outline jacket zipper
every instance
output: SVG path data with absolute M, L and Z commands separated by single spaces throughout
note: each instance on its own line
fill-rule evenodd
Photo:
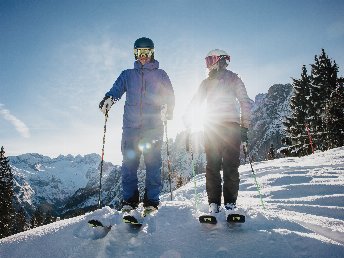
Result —
M 141 68 L 141 88 L 140 103 L 140 115 L 142 118 L 142 100 L 144 88 L 144 77 L 143 68 Z

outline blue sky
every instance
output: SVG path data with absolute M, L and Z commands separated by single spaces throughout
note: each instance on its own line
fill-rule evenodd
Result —
M 101 153 L 104 119 L 98 108 L 98 104 L 122 70 L 133 67 L 133 41 L 142 36 L 150 37 L 156 43 L 155 55 L 161 66 L 169 75 L 175 90 L 176 104 L 174 119 L 169 125 L 170 138 L 182 130 L 181 117 L 188 102 L 206 75 L 204 57 L 211 49 L 218 48 L 225 50 L 232 56 L 229 68 L 241 76 L 252 99 L 259 93 L 266 93 L 269 87 L 275 83 L 291 83 L 291 77 L 298 78 L 301 72 L 301 66 L 313 63 L 314 56 L 320 54 L 322 48 L 340 66 L 340 75 L 343 75 L 344 57 L 344 1 L 323 1 L 315 0 L 293 1 L 233 1 L 229 0 L 211 1 L 182 0 L 172 1 L 151 0 L 125 1 L 110 0 L 106 1 L 76 0 L 69 1 L 37 0 L 0 0 L 0 145 L 4 146 L 8 156 L 31 152 L 36 152 L 53 157 L 63 154 Z M 124 98 L 112 108 L 108 122 L 105 152 L 105 160 L 121 164 L 120 145 Z

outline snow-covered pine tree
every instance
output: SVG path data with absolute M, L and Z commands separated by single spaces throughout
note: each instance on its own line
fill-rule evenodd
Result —
M 41 226 L 44 224 L 44 216 L 42 210 L 39 208 L 37 208 L 34 213 L 30 220 L 31 228 L 33 228 Z
M 331 100 L 329 104 L 329 118 L 328 122 L 330 145 L 332 148 L 344 146 L 344 77 L 337 78 L 337 84 L 336 88 L 332 89 L 330 96 Z M 336 62 L 334 65 L 336 66 Z
M 54 219 L 50 211 L 48 211 L 45 215 L 43 223 L 45 225 L 49 224 L 55 221 L 54 220 Z
M 16 222 L 14 226 L 14 233 L 17 233 L 25 231 L 28 229 L 29 229 L 29 224 L 26 219 L 26 215 L 25 211 L 23 207 L 20 207 L 16 213 L 15 216 L 15 220 Z
M 312 118 L 310 115 L 312 107 L 313 108 L 309 100 L 311 94 L 310 91 L 310 77 L 307 72 L 305 64 L 302 68 L 301 79 L 293 79 L 293 90 L 294 94 L 290 101 L 290 107 L 292 112 L 290 116 L 285 118 L 284 124 L 286 127 L 287 136 L 289 140 L 285 142 L 289 147 L 284 150 L 285 154 L 293 156 L 303 156 L 311 153 L 311 150 L 309 142 L 309 138 L 305 128 L 305 124 L 312 122 Z
M 313 113 L 313 119 L 310 123 L 311 130 L 314 130 L 313 138 L 319 150 L 325 150 L 344 145 L 339 143 L 343 141 L 344 132 L 343 127 L 343 82 L 342 84 L 343 78 L 338 78 L 338 71 L 339 69 L 336 63 L 331 61 L 331 60 L 326 54 L 323 48 L 322 52 L 319 56 L 315 56 L 315 63 L 310 66 L 312 67 L 311 74 L 311 96 L 310 100 L 315 108 L 315 113 Z
M 14 216 L 13 199 L 14 195 L 13 186 L 13 176 L 10 165 L 9 166 L 9 161 L 7 157 L 5 157 L 5 152 L 3 147 L 1 147 L 0 154 L 0 238 L 6 237 L 12 234 L 13 230 L 13 222 Z

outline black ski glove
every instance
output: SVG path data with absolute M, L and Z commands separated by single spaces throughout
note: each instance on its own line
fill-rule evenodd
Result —
M 111 107 L 114 103 L 114 101 L 112 97 L 110 96 L 105 96 L 101 102 L 99 104 L 99 108 L 104 114 L 105 115 L 107 114 Z
M 248 129 L 244 127 L 241 127 L 241 142 L 246 142 L 247 144 L 248 140 Z

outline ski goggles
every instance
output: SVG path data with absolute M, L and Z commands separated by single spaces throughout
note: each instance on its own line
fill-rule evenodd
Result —
M 207 69 L 208 68 L 209 68 L 218 62 L 222 59 L 224 59 L 230 61 L 230 56 L 228 55 L 221 55 L 219 56 L 208 56 L 205 58 L 206 62 Z
M 149 58 L 153 55 L 154 51 L 154 49 L 150 48 L 135 48 L 134 50 L 134 54 L 137 60 L 140 57 L 149 57 Z

